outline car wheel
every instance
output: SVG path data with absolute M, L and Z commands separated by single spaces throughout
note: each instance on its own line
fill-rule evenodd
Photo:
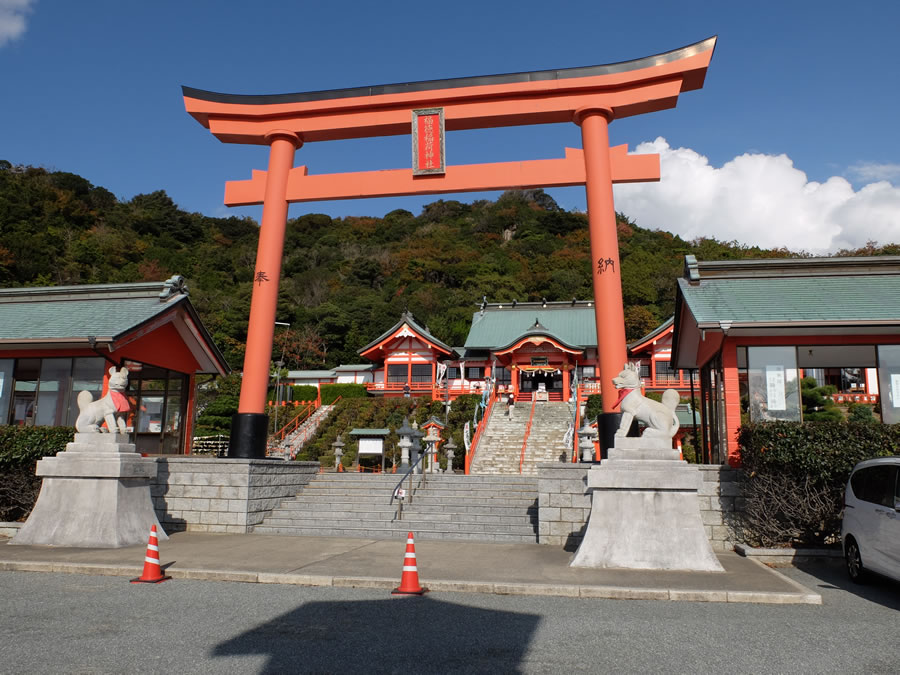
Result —
M 845 558 L 848 575 L 853 583 L 864 583 L 866 579 L 866 571 L 864 568 L 857 542 L 851 536 L 847 541 L 845 548 Z

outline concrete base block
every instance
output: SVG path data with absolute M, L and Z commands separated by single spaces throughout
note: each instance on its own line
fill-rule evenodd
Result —
M 588 472 L 588 485 L 592 490 L 592 508 L 584 538 L 570 565 L 576 567 L 614 568 L 725 572 L 712 550 L 701 520 L 697 490 L 702 482 L 697 467 L 678 460 L 640 459 L 606 461 Z
M 65 452 L 39 460 L 36 474 L 44 477 L 38 499 L 28 519 L 9 544 L 46 545 L 93 548 L 116 548 L 148 543 L 151 525 L 156 525 L 159 539 L 168 539 L 156 517 L 150 494 L 150 478 L 156 475 L 156 461 L 138 456 L 131 444 L 119 442 L 128 438 L 116 434 L 78 433 L 73 443 L 68 444 Z

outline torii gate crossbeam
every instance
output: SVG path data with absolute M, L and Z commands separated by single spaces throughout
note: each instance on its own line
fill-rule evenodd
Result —
M 268 171 L 253 171 L 251 179 L 226 183 L 226 205 L 263 204 L 239 411 L 233 422 L 229 457 L 264 457 L 267 423 L 265 408 L 288 203 L 308 201 L 577 185 L 586 185 L 601 385 L 605 419 L 611 419 L 615 396 L 612 380 L 626 359 L 624 319 L 612 183 L 659 180 L 658 155 L 628 155 L 625 146 L 609 147 L 608 126 L 611 120 L 675 107 L 680 92 L 701 88 L 717 41 L 715 37 L 667 53 L 609 65 L 267 96 L 229 95 L 183 87 L 186 110 L 223 142 L 270 145 Z M 306 166 L 293 167 L 295 151 L 305 143 L 414 133 L 415 114 L 439 110 L 444 131 L 568 122 L 581 126 L 583 150 L 567 149 L 562 159 L 444 167 L 424 175 L 412 169 L 309 175 Z

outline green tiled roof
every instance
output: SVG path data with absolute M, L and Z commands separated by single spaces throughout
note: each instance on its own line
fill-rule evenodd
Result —
M 847 275 L 849 276 L 714 278 L 692 285 L 685 279 L 679 279 L 678 283 L 685 302 L 699 325 L 714 324 L 724 321 L 734 324 L 808 322 L 879 322 L 900 320 L 900 275 Z
M 36 288 L 0 289 L 0 341 L 13 342 L 40 340 L 62 341 L 69 339 L 82 341 L 91 336 L 101 339 L 113 339 L 126 333 L 179 303 L 187 301 L 187 294 L 180 289 L 167 293 L 163 283 L 143 283 L 139 284 L 113 284 Z
M 465 343 L 465 349 L 497 349 L 509 346 L 517 339 L 531 331 L 537 321 L 545 330 L 535 332 L 543 332 L 570 346 L 583 348 L 596 347 L 597 343 L 595 318 L 593 304 L 549 303 L 520 303 L 516 305 L 490 305 L 474 313 L 471 328 Z
M 354 429 L 349 432 L 349 436 L 361 436 L 365 437 L 376 436 L 386 436 L 390 434 L 390 429 L 384 428 L 357 428 L 359 429 Z

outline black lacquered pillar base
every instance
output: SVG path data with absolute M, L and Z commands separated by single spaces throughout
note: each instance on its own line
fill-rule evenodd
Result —
M 232 419 L 231 432 L 229 441 L 228 458 L 258 459 L 264 459 L 266 455 L 266 446 L 268 427 L 268 416 L 264 413 L 236 413 Z
M 615 446 L 615 436 L 621 422 L 622 417 L 622 413 L 601 413 L 597 419 L 597 424 L 601 454 L 601 459 L 607 459 L 609 449 Z M 628 436 L 636 436 L 638 428 L 636 420 L 633 420 Z

